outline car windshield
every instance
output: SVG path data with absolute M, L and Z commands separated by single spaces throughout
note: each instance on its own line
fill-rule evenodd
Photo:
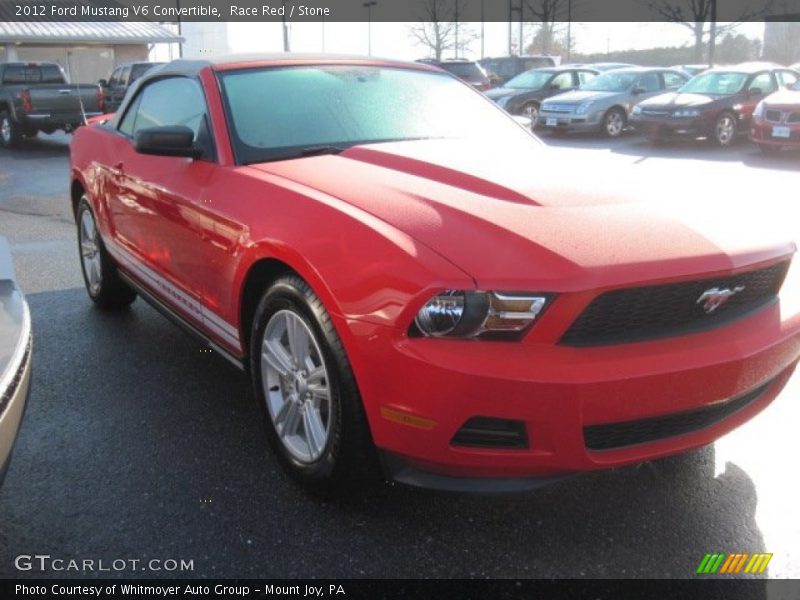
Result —
M 334 152 L 353 145 L 432 138 L 491 140 L 500 144 L 540 148 L 538 141 L 488 99 L 446 74 L 414 69 L 353 65 L 321 65 L 246 69 L 220 72 L 219 76 L 225 99 L 228 119 L 238 161 L 244 163 L 295 158 L 315 153 Z
M 553 71 L 532 70 L 521 74 L 507 82 L 504 87 L 515 89 L 525 89 L 536 90 L 540 89 L 549 81 L 553 74 Z
M 580 87 L 581 90 L 591 91 L 620 92 L 627 90 L 633 84 L 637 77 L 637 73 L 618 71 L 611 71 L 597 76 L 589 82 Z
M 717 95 L 728 95 L 738 93 L 744 86 L 747 78 L 746 74 L 734 72 L 715 72 L 697 75 L 686 84 L 679 91 L 682 93 L 693 93 Z

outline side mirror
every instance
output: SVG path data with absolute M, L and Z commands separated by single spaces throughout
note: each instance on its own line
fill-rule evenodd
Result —
M 763 94 L 763 92 L 761 88 L 757 87 L 753 87 L 748 90 L 748 94 L 751 96 L 758 96 Z
M 137 153 L 164 156 L 199 158 L 204 151 L 193 144 L 194 134 L 190 128 L 183 126 L 161 126 L 140 130 L 135 134 L 134 147 Z
M 637 86 L 632 89 L 632 94 L 635 95 L 639 95 L 644 94 L 646 90 L 644 88 Z
M 104 88 L 108 87 L 108 81 L 105 79 L 99 79 L 97 84 Z

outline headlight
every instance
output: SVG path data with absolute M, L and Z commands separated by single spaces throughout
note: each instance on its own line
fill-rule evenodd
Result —
M 589 101 L 591 102 L 585 102 L 579 105 L 576 111 L 577 114 L 586 114 L 592 106 L 593 102 Z
M 692 117 L 696 117 L 700 115 L 700 111 L 696 109 L 679 109 L 673 112 L 673 117 L 680 118 Z
M 642 107 L 638 105 L 632 109 L 632 114 L 635 115 L 641 114 L 642 110 Z
M 765 105 L 764 107 L 764 102 L 763 100 L 759 102 L 755 108 L 752 116 L 755 118 L 760 118 L 763 116 Z
M 550 295 L 448 290 L 435 296 L 427 302 L 417 314 L 414 322 L 419 333 L 429 337 L 474 337 L 483 336 L 490 337 L 495 333 L 498 337 L 517 339 L 537 318 L 542 312 L 550 298 Z

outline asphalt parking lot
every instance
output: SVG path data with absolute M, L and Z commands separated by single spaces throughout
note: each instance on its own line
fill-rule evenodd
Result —
M 767 411 L 712 446 L 686 455 L 629 468 L 577 477 L 524 495 L 483 497 L 428 492 L 386 485 L 331 503 L 309 498 L 284 478 L 267 448 L 245 378 L 221 358 L 209 353 L 140 300 L 121 315 L 95 311 L 84 292 L 67 198 L 68 152 L 66 136 L 43 136 L 12 152 L 0 150 L 0 234 L 10 241 L 20 282 L 32 310 L 35 343 L 32 393 L 8 476 L 0 494 L 0 577 L 87 576 L 84 572 L 17 570 L 17 555 L 44 554 L 69 560 L 164 559 L 193 560 L 191 572 L 120 572 L 124 576 L 274 577 L 691 577 L 706 551 L 772 552 L 769 577 L 800 577 L 800 489 L 797 478 L 800 375 L 795 378 Z M 776 235 L 787 232 L 800 242 L 800 152 L 767 158 L 745 141 L 726 151 L 688 142 L 652 148 L 640 137 L 628 135 L 614 141 L 592 136 L 543 138 L 568 162 L 577 155 L 607 166 L 609 179 L 635 172 L 645 186 L 711 206 L 721 221 L 741 203 L 773 216 Z

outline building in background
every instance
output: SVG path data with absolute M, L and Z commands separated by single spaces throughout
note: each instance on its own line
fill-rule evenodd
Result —
M 158 24 L 145 22 L 17 22 L 0 21 L 0 61 L 43 61 L 56 62 L 63 67 L 70 81 L 78 83 L 96 82 L 99 78 L 107 78 L 115 66 L 124 63 L 149 60 L 155 45 L 164 45 L 168 49 L 182 40 L 172 29 Z
M 229 42 L 229 23 L 201 22 L 182 22 L 181 27 L 181 34 L 185 41 L 182 46 L 182 57 L 187 58 L 199 58 L 218 55 L 222 55 L 231 53 Z
M 764 37 L 763 58 L 780 64 L 789 65 L 800 61 L 800 18 L 800 14 L 789 16 L 783 16 L 781 20 L 770 20 L 768 16 L 765 24 Z M 785 20 L 792 17 L 793 21 Z

